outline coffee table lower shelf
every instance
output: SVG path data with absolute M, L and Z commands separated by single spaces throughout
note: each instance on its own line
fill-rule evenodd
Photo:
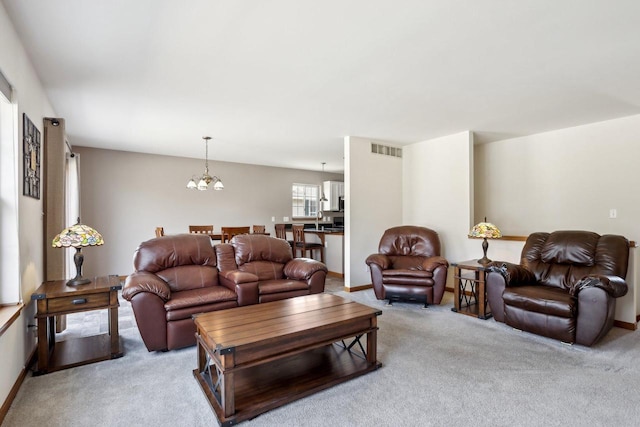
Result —
M 237 370 L 234 375 L 235 387 L 235 415 L 225 418 L 224 413 L 205 378 L 196 368 L 192 371 L 222 426 L 230 426 L 286 404 L 375 370 L 381 366 L 380 361 L 373 364 L 338 345 L 329 345 L 259 365 Z M 216 368 L 212 367 L 214 373 Z

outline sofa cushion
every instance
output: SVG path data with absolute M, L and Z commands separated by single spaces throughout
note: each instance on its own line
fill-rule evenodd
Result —
M 210 287 L 187 290 L 172 293 L 171 299 L 164 304 L 165 310 L 168 312 L 181 309 L 187 307 L 197 306 L 226 301 L 236 301 L 236 294 L 232 291 L 222 286 L 212 286 Z
M 216 286 L 219 284 L 218 277 L 218 271 L 215 267 L 195 265 L 185 265 L 166 269 L 156 273 L 161 278 L 167 282 L 172 292 Z
M 299 290 L 308 290 L 308 286 L 306 282 L 295 280 L 265 280 L 258 283 L 259 294 L 261 295 L 292 291 Z
M 167 327 L 177 320 L 187 319 L 191 321 L 192 316 L 196 314 L 203 313 L 230 308 L 238 307 L 238 303 L 235 301 L 225 301 L 202 305 L 192 306 L 166 312 Z
M 433 279 L 433 273 L 425 270 L 403 269 L 399 270 L 382 270 L 382 281 L 384 285 L 393 285 L 416 286 L 423 286 L 432 287 L 435 283 Z
M 428 258 L 421 256 L 388 256 L 391 263 L 390 269 L 405 270 L 419 270 L 423 269 L 424 261 Z
M 515 307 L 528 311 L 554 316 L 566 318 L 571 318 L 576 316 L 577 310 L 577 299 L 564 290 L 556 287 L 539 285 L 533 286 L 521 286 L 511 287 L 504 290 L 503 295 L 504 304 L 508 306 Z
M 284 270 L 284 264 L 274 262 L 266 261 L 254 261 L 252 262 L 245 263 L 239 266 L 239 270 L 244 272 L 248 272 L 253 274 L 257 276 L 261 280 L 266 280 L 283 279 L 284 277 L 283 268 Z

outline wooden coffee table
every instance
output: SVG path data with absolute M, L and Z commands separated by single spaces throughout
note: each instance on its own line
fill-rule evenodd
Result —
M 382 311 L 330 294 L 323 293 L 195 315 L 198 367 L 193 372 L 222 426 L 232 425 L 288 403 L 377 369 L 382 365 L 376 359 L 377 317 Z M 360 341 L 366 334 L 366 344 Z

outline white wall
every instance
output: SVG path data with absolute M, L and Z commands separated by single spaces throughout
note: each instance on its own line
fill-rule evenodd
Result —
M 377 250 L 380 239 L 385 229 L 402 224 L 402 159 L 378 154 L 371 153 L 370 142 L 393 146 L 394 144 L 370 139 L 348 136 L 345 141 L 345 286 L 354 287 L 370 284 L 371 278 L 365 263 L 366 257 Z
M 508 235 L 527 235 L 536 231 L 551 231 L 565 229 L 582 229 L 604 234 L 608 233 L 619 234 L 637 242 L 640 238 L 640 199 L 637 195 L 638 174 L 640 115 L 475 146 L 476 185 L 476 222 L 485 215 Z M 640 297 L 636 288 L 638 281 L 636 267 L 637 249 L 632 249 L 630 274 L 626 277 L 631 289 L 628 295 L 617 301 L 616 320 L 634 323 Z M 610 209 L 617 209 L 617 219 L 608 218 Z M 490 248 L 502 246 L 502 242 L 490 242 Z M 517 261 L 519 254 L 511 254 Z
M 602 122 L 524 137 L 476 146 L 476 189 L 478 194 L 476 221 L 485 215 L 498 225 L 504 233 L 511 235 L 527 235 L 536 231 L 549 231 L 568 228 L 591 230 L 601 233 L 613 233 L 622 234 L 633 240 L 640 239 L 640 200 L 635 194 L 634 184 L 638 182 L 640 115 Z M 610 219 L 608 211 L 613 208 L 617 209 L 617 219 Z
M 291 217 L 291 183 L 319 184 L 324 180 L 342 180 L 344 175 L 302 170 L 213 161 L 209 161 L 210 174 L 220 175 L 225 186 L 223 191 L 200 191 L 186 189 L 186 183 L 193 174 L 201 174 L 204 168 L 204 159 L 193 159 L 81 147 L 73 147 L 80 157 L 81 179 L 81 213 L 83 222 L 97 229 L 105 239 L 104 246 L 84 248 L 85 258 L 83 273 L 86 277 L 109 274 L 128 275 L 133 271 L 132 258 L 136 247 L 143 241 L 153 238 L 155 226 L 163 226 L 166 234 L 187 233 L 189 224 L 213 224 L 216 231 L 223 226 L 241 226 L 262 224 L 274 235 L 272 217 L 276 217 L 276 222 L 283 222 L 283 217 Z
M 470 131 L 414 144 L 404 147 L 403 166 L 403 223 L 425 226 L 438 232 L 441 242 L 443 256 L 451 262 L 466 260 L 481 256 L 479 241 L 468 241 L 467 235 L 472 224 L 473 212 L 473 136 Z
M 0 379 L 0 402 L 4 402 L 25 364 L 27 358 L 35 346 L 33 334 L 27 331 L 26 325 L 33 322 L 35 311 L 35 304 L 29 303 L 31 294 L 43 280 L 43 242 L 42 200 L 22 196 L 22 157 L 18 162 L 18 180 L 20 184 L 18 204 L 19 215 L 18 232 L 20 244 L 19 260 L 21 295 L 27 305 L 20 316 L 0 338 L 0 353 L 2 360 Z M 32 65 L 10 21 L 3 4 L 0 2 L 0 69 L 15 90 L 15 101 L 18 105 L 18 152 L 22 155 L 22 113 L 26 114 L 39 130 L 43 133 L 43 118 L 55 115 Z

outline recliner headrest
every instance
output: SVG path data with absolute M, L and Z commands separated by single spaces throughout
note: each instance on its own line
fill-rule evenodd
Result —
M 405 225 L 390 228 L 385 231 L 380 241 L 379 248 L 379 253 L 392 256 L 420 256 L 431 257 L 440 255 L 440 241 L 437 232 L 426 227 L 412 226 Z
M 198 265 L 216 267 L 216 257 L 211 242 L 210 237 L 206 235 L 188 234 L 178 234 L 180 235 L 165 236 L 152 239 L 141 243 L 136 250 L 134 254 L 134 269 L 137 271 L 146 271 L 154 273 L 170 268 L 186 265 Z
M 567 264 L 577 264 L 585 266 L 593 266 L 595 263 L 596 250 L 600 236 L 597 233 L 585 231 L 558 231 L 550 233 L 543 246 L 540 253 L 541 259 L 544 263 Z
M 238 266 L 253 261 L 267 261 L 285 264 L 293 258 L 291 248 L 286 240 L 258 234 L 252 235 L 245 234 L 235 236 L 230 242 L 235 250 L 235 259 Z

